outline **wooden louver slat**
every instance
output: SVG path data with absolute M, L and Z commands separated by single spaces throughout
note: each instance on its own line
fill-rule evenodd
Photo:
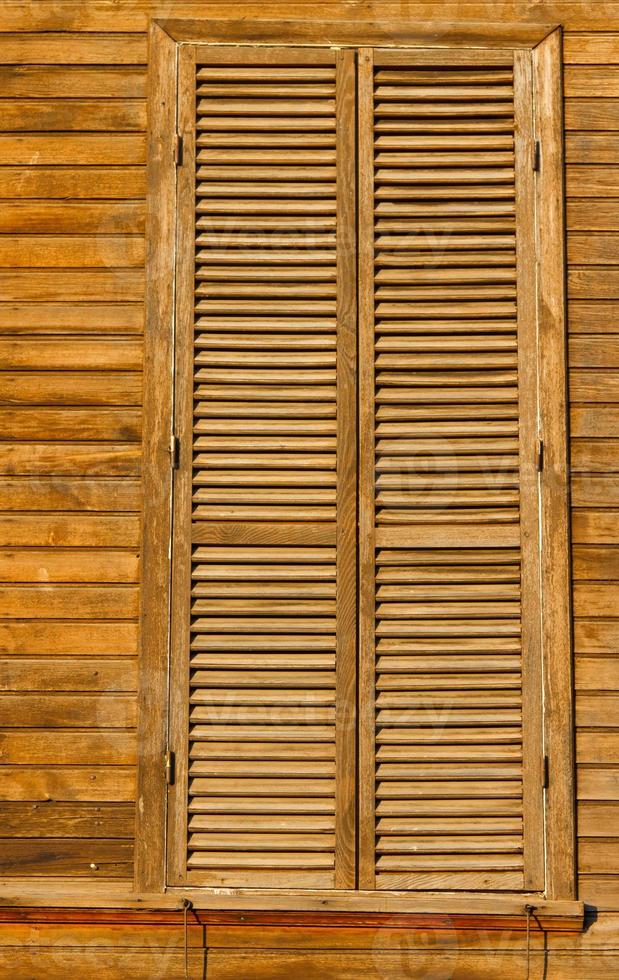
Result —
M 172 727 L 181 747 L 171 809 L 173 825 L 172 880 L 210 886 L 323 888 L 354 887 L 354 745 L 349 736 L 354 719 L 355 583 L 355 314 L 354 58 L 351 52 L 316 51 L 312 56 L 272 48 L 266 64 L 249 49 L 200 49 L 185 50 L 181 59 L 181 122 L 195 134 L 179 176 L 179 205 L 189 221 L 195 218 L 195 240 L 181 245 L 177 353 L 177 418 L 192 451 L 182 455 L 176 485 L 175 604 L 172 626 L 177 662 Z M 186 542 L 190 523 L 192 549 Z
M 530 468 L 532 420 L 536 417 L 535 314 L 526 255 L 532 195 L 521 163 L 530 147 L 529 56 L 516 56 L 515 65 L 425 68 L 407 51 L 383 65 L 380 52 L 363 51 L 360 58 L 360 194 L 361 660 L 360 695 L 365 723 L 360 735 L 360 887 L 381 889 L 514 890 L 540 886 L 541 782 L 534 757 L 539 750 L 538 705 L 539 624 L 535 625 L 537 478 Z

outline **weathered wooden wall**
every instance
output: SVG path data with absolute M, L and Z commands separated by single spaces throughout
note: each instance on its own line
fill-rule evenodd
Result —
M 508 930 L 450 931 L 414 931 L 398 928 L 325 928 L 231 925 L 197 926 L 188 928 L 188 977 L 212 980 L 357 980 L 361 975 L 370 980 L 525 980 L 606 980 L 619 974 L 619 932 L 616 919 L 605 915 L 583 936 L 552 934 L 547 937 L 537 934 L 531 938 L 529 974 L 527 970 L 526 937 Z M 181 919 L 175 925 L 117 924 L 14 924 L 1 926 L 0 971 L 14 980 L 64 980 L 70 974 L 81 977 L 95 975 L 103 980 L 184 980 L 184 931 Z
M 1 648 L 0 757 L 5 803 L 0 804 L 0 875 L 131 880 L 136 743 L 135 734 L 139 568 L 141 345 L 143 301 L 147 23 L 149 16 L 278 16 L 278 4 L 75 0 L 4 1 L 0 7 L 0 409 L 3 430 L 0 499 Z M 590 2 L 298 3 L 299 15 L 325 18 L 394 15 L 413 19 L 534 21 L 565 26 L 570 362 L 572 448 L 580 898 L 607 911 L 584 940 L 554 939 L 546 976 L 569 979 L 619 974 L 619 478 L 619 9 L 616 3 Z M 427 954 L 436 937 L 281 933 L 247 932 L 209 933 L 208 977 L 357 977 L 361 969 L 371 977 L 522 977 L 524 939 L 503 934 L 440 937 L 447 951 Z M 102 977 L 182 977 L 181 931 L 175 927 L 0 926 L 0 964 L 14 978 L 96 972 Z M 540 977 L 542 956 L 532 956 Z
M 619 621 L 619 547 L 619 321 L 619 200 L 612 200 L 612 193 L 619 194 L 619 34 L 575 33 L 567 31 L 564 44 L 565 98 L 569 349 L 573 531 L 574 630 L 576 696 L 579 896 L 586 902 L 606 908 L 619 908 Z

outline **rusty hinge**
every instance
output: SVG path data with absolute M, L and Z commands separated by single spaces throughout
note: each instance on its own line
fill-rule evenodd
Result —
M 549 760 L 548 755 L 544 755 L 543 759 L 542 776 L 542 789 L 548 789 L 549 785 Z
M 166 784 L 169 786 L 174 785 L 175 781 L 175 753 L 172 751 L 167 751 L 165 758 L 165 772 Z
M 544 468 L 544 442 L 542 439 L 538 439 L 536 445 L 536 468 L 537 472 L 541 473 Z
M 176 133 L 175 137 L 174 146 L 174 159 L 176 166 L 182 166 L 183 162 L 184 142 L 182 134 Z
M 535 140 L 533 147 L 533 172 L 539 172 L 541 167 L 541 145 L 539 140 Z
M 169 452 L 172 469 L 177 470 L 180 464 L 180 440 L 176 435 L 172 435 L 170 439 Z

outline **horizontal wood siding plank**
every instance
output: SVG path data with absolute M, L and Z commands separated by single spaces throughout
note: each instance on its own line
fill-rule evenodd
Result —
M 599 404 L 619 403 L 619 370 L 608 369 L 586 370 L 574 368 L 570 370 L 569 379 L 571 402 L 587 402 Z
M 28 841 L 25 847 L 23 841 L 8 839 L 0 839 L 0 872 L 8 876 L 49 875 L 64 875 L 81 878 L 130 878 L 132 873 L 133 845 L 130 841 L 78 840 Z
M 122 166 L 143 166 L 146 162 L 146 139 L 144 134 L 115 133 L 112 139 L 108 133 L 55 134 L 51 133 L 30 133 L 26 134 L 0 134 L 0 158 L 4 166 L 99 166 L 103 167 Z
M 566 98 L 590 98 L 594 97 L 609 98 L 619 97 L 619 67 L 605 65 L 595 66 L 577 66 L 567 65 L 564 72 L 564 89 Z
M 141 438 L 141 413 L 138 409 L 122 408 L 70 408 L 23 407 L 17 408 L 0 409 L 0 430 L 8 441 L 121 441 L 129 443 L 139 442 Z
M 577 691 L 576 702 L 577 725 L 592 727 L 598 726 L 602 718 L 604 719 L 604 727 L 619 727 L 619 696 L 614 692 L 605 691 L 601 692 Z M 619 775 L 619 768 L 616 773 Z
M 4 838 L 103 838 L 132 840 L 134 832 L 135 809 L 132 804 L 61 803 L 49 801 L 44 804 L 12 802 L 0 804 L 0 822 Z
M 615 319 L 616 307 L 614 301 L 588 300 L 572 300 L 569 305 L 569 329 L 571 335 L 583 333 L 589 333 L 612 334 L 618 330 Z M 592 241 L 591 246 L 595 255 L 597 245 Z M 573 239 L 580 236 L 573 235 L 569 237 Z M 591 236 L 586 236 L 589 240 Z
M 144 234 L 145 224 L 145 205 L 142 201 L 127 203 L 90 201 L 86 202 L 67 201 L 51 203 L 47 202 L 27 203 L 16 201 L 3 202 L 0 211 L 0 234 L 78 234 L 82 233 L 107 234 Z
M 95 34 L 52 32 L 41 33 L 4 33 L 2 39 L 2 60 L 4 65 L 64 65 L 68 66 L 83 65 L 145 65 L 147 61 L 147 51 L 146 36 L 138 34 Z
M 4 371 L 21 370 L 63 370 L 67 372 L 74 370 L 82 372 L 91 370 L 112 371 L 142 371 L 142 342 L 135 339 L 74 339 L 69 343 L 63 339 L 39 339 L 34 343 L 27 339 L 0 339 L 0 355 Z M 55 274 L 46 274 L 53 278 Z
M 571 461 L 573 472 L 593 473 L 597 472 L 608 473 L 619 469 L 619 440 L 607 439 L 585 440 L 573 439 L 571 446 Z
M 578 877 L 578 892 L 582 901 L 598 909 L 611 909 L 615 910 L 619 908 L 619 874 L 597 875 L 587 875 L 583 874 Z M 600 971 L 603 963 L 600 957 Z
M 3 98 L 45 99 L 61 97 L 71 99 L 97 98 L 142 99 L 146 98 L 146 73 L 143 68 L 133 67 L 112 67 L 107 65 L 97 68 L 86 67 L 18 66 L 0 67 L 0 90 Z
M 77 444 L 73 443 L 36 443 L 0 444 L 0 466 L 7 475 L 47 474 L 62 475 L 116 475 L 122 477 L 139 475 L 141 466 L 141 455 L 139 447 L 128 444 L 111 445 L 100 443 Z
M 619 731 L 590 731 L 585 729 L 577 732 L 577 762 L 582 763 L 612 764 L 619 750 Z M 583 687 L 583 679 L 588 676 L 581 672 L 578 685 Z M 607 827 L 607 837 L 613 835 Z M 585 658 L 580 658 L 581 662 Z
M 612 65 L 619 64 L 619 42 L 615 33 L 602 30 L 600 33 L 584 32 L 568 35 L 564 38 L 564 63 L 568 65 Z
M 568 273 L 568 297 L 578 299 L 582 298 L 593 299 L 615 299 L 619 297 L 619 269 L 606 266 L 600 267 L 590 266 L 581 268 L 572 266 Z
M 0 618 L 85 619 L 128 619 L 137 618 L 138 610 L 138 591 L 136 587 L 130 586 L 91 585 L 83 586 L 52 585 L 17 585 L 3 587 L 0 596 Z
M 135 767 L 114 765 L 90 767 L 50 766 L 41 767 L 3 766 L 3 794 L 5 802 L 70 802 L 133 803 L 135 796 Z
M 139 557 L 137 550 L 103 549 L 77 549 L 73 550 L 49 548 L 0 550 L 0 582 L 81 583 L 130 583 L 137 584 L 139 580 Z
M 1 691 L 10 691 L 99 692 L 103 693 L 122 692 L 135 692 L 137 688 L 137 665 L 130 660 L 106 658 L 102 663 L 95 659 L 59 658 L 52 662 L 46 659 L 27 658 L 22 659 L 14 657 L 4 663 L 1 687 Z
M 26 99 L 0 97 L 0 131 L 6 132 L 59 131 L 93 131 L 113 133 L 117 131 L 131 131 L 144 132 L 146 128 L 146 106 L 144 99 L 132 99 L 128 100 L 100 98 L 96 99 L 75 98 L 69 99 L 64 98 Z M 5 95 L 0 89 L 0 95 Z
M 117 268 L 119 269 L 78 271 L 66 270 L 60 275 L 56 272 L 35 269 L 21 270 L 0 270 L 0 289 L 5 300 L 19 302 L 25 300 L 40 301 L 54 301 L 89 300 L 102 301 L 117 300 L 138 302 L 142 300 L 144 291 L 144 274 L 140 270 Z
M 619 770 L 612 767 L 593 766 L 579 765 L 577 771 L 577 795 L 579 800 L 619 801 Z
M 611 437 L 616 435 L 618 431 L 617 425 L 619 420 L 619 406 L 609 405 L 594 406 L 573 404 L 570 412 L 571 434 L 573 439 L 585 437 L 594 438 Z M 611 483 L 609 479 L 608 485 L 611 490 Z
M 369 980 L 401 977 L 402 949 L 391 949 L 381 942 L 370 958 L 366 949 L 345 951 L 325 948 L 321 950 L 271 949 L 257 951 L 244 948 L 203 951 L 189 950 L 187 962 L 189 976 L 206 976 L 207 960 L 209 980 L 295 980 L 322 980 L 326 977 L 341 980 L 357 980 L 361 973 Z M 166 980 L 182 980 L 186 976 L 184 950 L 150 945 L 140 949 L 103 949 L 87 945 L 70 947 L 56 946 L 52 949 L 43 949 L 40 953 L 28 948 L 0 947 L 0 968 L 16 980 L 31 980 L 33 959 L 45 972 L 46 980 L 62 980 L 69 975 L 95 975 L 102 980 L 117 980 L 122 976 L 130 976 L 136 980 L 152 980 L 164 954 L 166 962 Z M 442 966 L 454 980 L 496 980 L 498 975 L 504 980 L 519 980 L 526 975 L 527 959 L 525 952 L 493 947 L 485 951 L 461 949 L 454 946 L 440 952 Z M 595 954 L 590 953 L 556 952 L 551 958 L 533 950 L 530 957 L 530 973 L 546 970 L 547 980 L 607 980 L 612 970 L 619 970 L 619 956 L 611 952 Z M 428 975 L 433 955 L 425 951 L 416 952 L 407 948 L 407 975 L 415 980 Z M 601 885 L 596 884 L 596 894 L 600 894 Z
M 68 765 L 124 765 L 135 766 L 137 759 L 134 733 L 122 733 L 107 731 L 98 732 L 32 731 L 0 731 L 0 758 L 2 764 L 47 766 Z M 7 835 L 3 824 L 3 836 Z
M 5 31 L 74 31 L 115 33 L 119 31 L 141 33 L 146 31 L 149 17 L 176 17 L 189 20 L 209 17 L 230 20 L 231 7 L 224 3 L 199 3 L 195 0 L 175 0 L 172 9 L 168 0 L 135 0 L 125 5 L 114 5 L 115 18 L 109 16 L 109 0 L 91 0 L 82 8 L 70 0 L 38 0 L 33 10 L 24 11 L 18 0 L 9 0 L 2 12 L 1 28 Z M 619 21 L 613 15 L 613 7 L 607 3 L 592 7 L 582 0 L 556 0 L 528 8 L 515 0 L 500 1 L 493 4 L 495 22 L 505 21 L 507 37 L 510 24 L 548 25 L 559 21 L 570 31 L 565 40 L 570 42 L 568 58 L 582 59 L 592 51 L 600 51 L 599 61 L 604 63 L 604 55 L 613 51 L 611 30 L 619 26 Z M 455 0 L 443 3 L 419 0 L 406 5 L 407 16 L 424 24 L 443 19 L 483 22 L 488 10 L 486 3 Z M 247 0 L 243 5 L 244 17 L 277 19 L 290 14 L 290 6 L 281 2 L 258 3 Z M 311 4 L 312 16 L 318 20 L 343 20 L 349 12 L 349 7 L 323 0 Z M 401 4 L 388 1 L 361 8 L 367 19 L 381 13 L 398 18 L 402 16 Z M 304 13 L 309 0 L 302 0 L 297 14 Z
M 590 166 L 579 166 L 570 164 L 566 168 L 566 190 L 568 195 L 573 198 L 597 198 L 612 195 L 616 190 L 616 183 L 613 183 L 612 176 L 614 167 L 610 165 Z
M 590 619 L 576 620 L 574 627 L 574 643 L 576 653 L 590 654 L 599 653 L 615 653 L 619 648 L 619 623 L 614 621 L 602 621 Z
M 69 367 L 63 373 L 61 364 L 56 366 L 61 370 L 0 372 L 0 405 L 37 405 L 78 406 L 82 405 L 135 406 L 142 404 L 142 378 L 139 372 L 121 373 L 108 369 L 101 372 L 80 370 L 80 355 L 87 352 L 91 345 L 87 344 L 81 347 L 73 342 L 65 347 L 67 360 L 74 351 L 74 364 L 78 370 L 72 372 Z M 25 346 L 23 353 L 25 363 L 19 366 L 27 366 L 28 351 Z
M 13 268 L 100 268 L 113 268 L 142 267 L 144 263 L 145 245 L 142 236 L 47 236 L 43 238 L 36 236 L 0 236 L 0 267 Z M 97 177 L 101 173 L 96 171 Z
M 602 200 L 598 198 L 590 199 L 586 197 L 580 197 L 568 198 L 566 204 L 567 222 L 568 228 L 572 231 L 616 231 L 619 226 L 619 199 L 609 198 Z
M 619 130 L 619 106 L 616 100 L 609 98 L 585 98 L 572 99 L 568 98 L 565 103 L 565 130 L 608 131 L 614 131 Z
M 5 656 L 31 656 L 56 658 L 60 656 L 71 657 L 91 656 L 104 657 L 135 657 L 137 653 L 137 624 L 125 622 L 102 622 L 92 621 L 85 623 L 67 621 L 59 622 L 21 620 L 0 623 L 0 643 Z
M 574 368 L 588 368 L 592 367 L 607 368 L 619 367 L 619 335 L 606 334 L 598 336 L 583 336 L 571 337 L 569 343 L 569 355 L 570 365 Z
M 592 618 L 596 616 L 605 617 L 619 617 L 619 595 L 613 583 L 588 583 L 576 583 L 574 590 L 574 615 L 578 617 L 585 616 Z
M 575 582 L 581 582 L 589 580 L 599 580 L 603 581 L 614 580 L 618 577 L 619 567 L 619 547 L 601 547 L 576 545 L 573 549 L 573 574 Z
M 570 233 L 567 240 L 568 252 L 568 261 L 574 265 L 615 265 L 619 263 L 619 234 L 608 232 L 606 233 Z M 578 186 L 581 194 L 584 189 L 591 190 L 591 178 L 587 179 L 588 174 L 581 174 Z M 594 168 L 598 170 L 604 170 L 604 182 L 608 179 L 606 175 L 606 168 Z M 575 330 L 570 317 L 570 331 Z M 568 172 L 574 174 L 576 168 L 572 168 Z M 596 196 L 601 192 L 597 190 L 592 196 Z M 577 178 L 573 177 L 575 184 Z M 616 168 L 608 168 L 614 171 Z
M 566 162 L 568 166 L 575 164 L 610 164 L 619 161 L 619 134 L 607 133 L 570 132 L 566 134 L 565 144 L 566 148 Z
M 66 694 L 62 692 L 38 693 L 4 693 L 0 702 L 0 727 L 22 727 L 25 720 L 30 719 L 32 728 L 110 728 L 131 729 L 135 727 L 136 715 L 135 697 L 121 694 Z
M 619 816 L 619 802 L 582 801 L 577 805 L 578 819 L 578 827 L 580 836 L 588 838 L 599 837 L 611 837 L 616 835 L 617 820 Z M 619 948 L 619 942 L 616 947 Z
M 24 201 L 30 199 L 55 201 L 70 198 L 96 201 L 101 199 L 130 200 L 143 198 L 145 191 L 145 176 L 142 168 L 137 166 L 99 167 L 75 167 L 27 166 L 0 166 L 0 198 L 5 200 Z
M 24 511 L 86 511 L 109 512 L 139 512 L 141 500 L 141 485 L 137 479 L 99 478 L 92 479 L 81 477 L 69 478 L 52 475 L 47 478 L 38 478 L 35 482 L 25 477 L 10 477 L 0 478 L 0 510 L 17 512 Z M 134 534 L 126 546 L 131 547 L 134 542 Z M 131 528 L 132 524 L 125 524 L 124 528 Z
M 0 335 L 30 335 L 38 337 L 45 334 L 72 335 L 87 334 L 99 338 L 103 335 L 142 335 L 144 314 L 142 304 L 136 303 L 51 303 L 0 303 Z M 110 255 L 105 239 L 101 246 L 101 256 Z M 131 244 L 127 244 L 127 254 L 133 254 Z M 86 243 L 85 250 L 87 255 L 89 247 Z M 129 242 L 136 242 L 133 235 Z M 108 247 L 114 252 L 114 244 Z M 44 241 L 35 236 L 39 242 Z M 111 237 L 112 242 L 118 239 Z
M 576 656 L 576 687 L 579 692 L 590 691 L 619 691 L 619 659 L 611 657 L 604 657 Z M 617 742 L 613 742 L 615 748 L 619 749 Z
M 137 547 L 139 540 L 139 521 L 137 516 L 113 515 L 101 516 L 93 514 L 11 514 L 3 516 L 0 526 L 0 547 L 54 547 L 58 548 L 83 546 L 86 542 L 88 547 Z

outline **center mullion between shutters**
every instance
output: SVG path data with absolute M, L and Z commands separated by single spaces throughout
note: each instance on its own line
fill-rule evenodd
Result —
M 357 311 L 356 102 L 356 53 L 351 50 L 337 51 L 336 69 L 337 245 L 337 567 L 336 728 L 336 796 L 335 887 L 351 889 L 356 886 L 357 734 L 357 372 Z

